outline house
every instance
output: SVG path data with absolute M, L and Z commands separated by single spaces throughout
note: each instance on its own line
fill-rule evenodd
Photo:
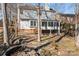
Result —
M 37 19 L 38 21 L 37 10 L 35 10 L 35 6 L 29 6 L 27 7 L 27 6 L 24 8 L 22 5 L 20 8 L 20 15 L 19 26 L 18 24 L 20 31 L 24 31 L 28 33 L 37 33 L 38 26 L 38 22 Z M 42 32 L 50 32 L 54 30 L 58 31 L 60 29 L 59 26 L 59 20 L 55 19 L 56 11 L 52 9 L 44 9 L 44 7 L 41 7 L 41 11 L 40 20 L 41 23 L 40 24 Z M 26 7 L 27 9 L 25 9 Z M 47 5 L 47 7 L 48 7 L 48 6 Z M 45 6 L 45 8 L 46 8 L 46 7 Z M 22 10 L 21 11 L 21 9 L 22 9 Z M 23 11 L 23 9 L 24 9 L 24 10 Z

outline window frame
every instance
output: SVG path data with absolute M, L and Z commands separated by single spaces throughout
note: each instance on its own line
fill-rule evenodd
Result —
M 48 21 L 48 27 L 53 27 L 53 21 Z
M 47 27 L 47 22 L 45 21 L 42 22 L 42 27 Z
M 30 27 L 36 27 L 37 25 L 35 20 L 31 20 L 30 23 Z

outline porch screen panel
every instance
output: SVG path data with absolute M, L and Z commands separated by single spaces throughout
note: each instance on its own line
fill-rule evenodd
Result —
M 51 27 L 53 27 L 53 22 L 48 22 L 48 26 Z
M 45 27 L 47 27 L 47 22 L 42 22 L 42 26 Z

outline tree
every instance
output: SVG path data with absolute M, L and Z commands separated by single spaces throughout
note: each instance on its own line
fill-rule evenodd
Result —
M 9 38 L 8 33 L 9 32 L 8 29 L 8 24 L 7 11 L 7 3 L 3 4 L 1 4 L 2 8 L 3 20 L 3 30 L 4 40 L 4 44 L 8 46 L 9 46 L 9 41 L 8 43 Z
M 41 33 L 40 30 L 41 32 L 40 26 L 41 28 L 40 21 L 40 4 L 39 2 L 37 10 L 38 16 L 38 42 L 40 42 L 41 38 Z
M 78 27 L 78 22 L 79 10 L 79 4 L 75 4 L 75 34 L 76 46 L 79 47 L 79 40 Z

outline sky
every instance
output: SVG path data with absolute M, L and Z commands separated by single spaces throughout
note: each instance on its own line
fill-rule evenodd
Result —
M 75 5 L 74 3 L 47 3 L 48 6 L 53 9 L 60 13 L 70 14 L 74 14 L 74 13 L 75 9 L 74 11 Z M 46 5 L 44 3 L 40 3 L 41 7 L 42 6 Z
M 56 4 L 58 3 L 52 3 L 54 4 L 49 4 L 50 7 L 61 13 L 72 14 L 74 14 L 75 8 L 75 4 L 71 3 L 62 3 Z
M 48 6 L 53 9 L 60 13 L 69 14 L 74 14 L 75 9 L 74 11 L 75 5 L 72 3 L 47 3 Z M 40 3 L 41 7 L 42 6 L 46 5 L 44 3 Z M 0 15 L 0 19 L 2 17 L 1 13 Z M 34 2 L 33 5 L 36 5 Z

